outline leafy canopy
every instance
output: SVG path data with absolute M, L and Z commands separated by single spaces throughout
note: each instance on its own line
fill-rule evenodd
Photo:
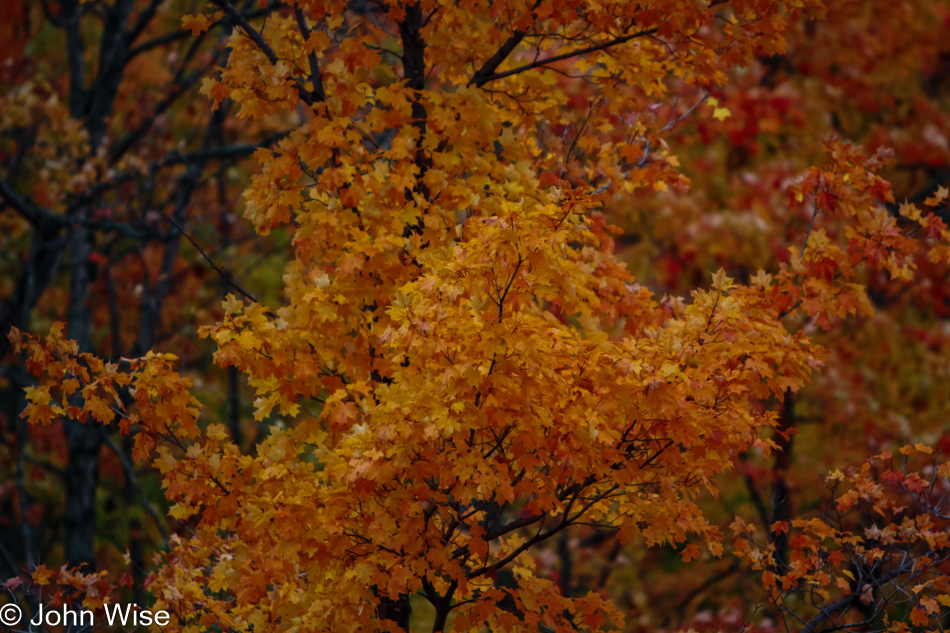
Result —
M 857 270 L 869 265 L 902 280 L 913 276 L 913 255 L 924 247 L 934 260 L 947 261 L 947 228 L 937 216 L 909 204 L 900 213 L 923 226 L 926 240 L 917 239 L 884 208 L 894 197 L 877 171 L 889 158 L 829 140 L 829 166 L 811 169 L 790 189 L 788 204 L 845 217 L 849 227 L 836 236 L 808 229 L 786 263 L 743 284 L 720 272 L 688 298 L 656 298 L 614 255 L 613 231 L 599 211 L 607 200 L 632 193 L 689 187 L 662 137 L 689 116 L 726 121 L 730 109 L 709 96 L 734 65 L 782 51 L 788 24 L 824 13 L 819 0 L 622 3 L 547 1 L 367 4 L 294 1 L 260 24 L 237 19 L 231 0 L 212 0 L 182 25 L 198 34 L 226 16 L 236 20 L 227 65 L 202 87 L 214 108 L 231 99 L 246 120 L 297 116 L 299 125 L 271 149 L 257 150 L 259 170 L 245 191 L 245 215 L 262 235 L 280 225 L 294 236 L 279 306 L 228 299 L 222 321 L 202 331 L 217 344 L 216 362 L 241 369 L 256 393 L 256 416 L 287 419 L 250 455 L 241 454 L 221 424 L 199 425 L 199 406 L 167 355 L 153 353 L 112 365 L 80 352 L 56 329 L 44 339 L 12 335 L 47 381 L 29 392 L 29 418 L 41 424 L 61 415 L 107 423 L 118 412 L 142 459 L 155 455 L 177 518 L 193 520 L 194 533 L 174 540 L 151 589 L 185 629 L 389 631 L 405 627 L 410 595 L 419 594 L 435 608 L 435 630 L 600 630 L 622 619 L 598 594 L 570 598 L 535 570 L 530 548 L 575 525 L 614 529 L 625 542 L 678 543 L 697 535 L 715 555 L 721 552 L 721 531 L 704 518 L 694 499 L 745 450 L 774 448 L 760 433 L 778 425 L 778 416 L 759 404 L 800 388 L 823 363 L 825 351 L 781 319 L 800 310 L 825 327 L 834 318 L 871 310 Z

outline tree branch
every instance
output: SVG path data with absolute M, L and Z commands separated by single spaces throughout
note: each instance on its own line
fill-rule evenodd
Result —
M 833 613 L 840 610 L 849 608 L 861 599 L 862 594 L 859 590 L 853 593 L 843 597 L 827 606 L 821 608 L 819 613 L 805 624 L 804 633 L 816 633 L 816 628 L 825 620 L 831 620 Z M 903 574 L 913 570 L 914 564 L 912 560 L 899 566 L 895 569 L 875 581 L 875 585 L 879 587 L 884 584 L 893 580 Z
M 128 480 L 138 497 L 140 503 L 152 519 L 156 526 L 166 547 L 169 547 L 167 530 L 155 510 L 145 497 L 143 492 L 137 480 L 133 466 L 128 460 L 127 457 L 113 441 L 106 431 L 104 427 L 100 427 L 102 438 L 107 447 L 111 450 L 119 461 Z
M 31 200 L 24 197 L 15 190 L 5 178 L 0 177 L 0 197 L 11 207 L 16 211 L 33 226 L 37 227 L 46 222 L 59 220 L 57 216 L 39 207 Z
M 319 102 L 324 101 L 326 97 L 322 80 L 322 74 L 319 66 L 319 62 L 315 51 L 311 50 L 308 55 L 308 60 L 310 68 L 312 88 L 311 94 L 314 101 Z M 294 10 L 295 16 L 305 47 L 311 32 L 302 9 L 297 5 Z
M 516 30 L 512 35 L 482 66 L 473 76 L 467 85 L 472 86 L 480 87 L 489 80 L 488 78 L 495 72 L 498 67 L 523 40 L 526 34 L 524 31 Z M 534 11 L 541 5 L 541 0 L 537 0 L 529 11 Z
M 489 74 L 478 79 L 478 85 L 480 86 L 486 83 L 511 76 L 536 68 L 542 67 L 547 64 L 598 51 L 641 37 L 656 33 L 660 28 L 654 28 L 623 36 L 599 44 L 538 60 L 504 72 Z M 472 85 L 475 77 L 468 84 Z
M 254 43 L 257 47 L 267 58 L 270 63 L 275 66 L 279 63 L 279 58 L 275 52 L 271 47 L 264 39 L 260 32 L 252 26 L 246 17 L 239 11 L 234 6 L 229 0 L 211 0 L 213 4 L 221 8 L 231 17 L 234 22 Z M 314 101 L 313 95 L 304 87 L 299 79 L 295 79 L 298 94 L 303 101 L 309 105 L 313 105 Z
M 165 214 L 161 215 L 167 220 L 196 248 L 199 253 L 224 281 L 246 298 L 255 303 L 260 303 L 257 299 L 251 295 L 226 274 L 223 270 L 219 268 L 195 240 L 172 218 Z
M 129 49 L 127 57 L 130 60 L 136 56 L 158 47 L 192 36 L 192 31 L 185 29 L 179 29 L 151 39 Z M 248 20 L 254 19 L 269 14 L 281 5 L 277 2 L 271 2 L 267 6 L 242 14 Z M 230 26 L 230 21 L 220 20 L 210 26 L 209 30 L 219 26 Z

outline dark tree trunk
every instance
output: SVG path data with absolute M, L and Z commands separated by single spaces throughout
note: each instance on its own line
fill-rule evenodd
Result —
M 794 427 L 794 396 L 789 388 L 784 396 L 779 423 L 774 439 L 780 450 L 776 454 L 773 469 L 773 483 L 771 504 L 772 508 L 769 525 L 782 521 L 789 522 L 792 517 L 792 507 L 788 482 L 788 472 L 792 463 L 793 436 L 787 433 Z M 779 573 L 783 574 L 787 572 L 789 546 L 787 531 L 781 531 L 773 536 L 773 541 L 775 548 L 774 556 Z
M 68 451 L 65 481 L 65 555 L 67 566 L 82 566 L 85 572 L 95 571 L 94 543 L 96 530 L 96 490 L 98 486 L 100 448 L 102 440 L 99 425 L 91 420 L 86 423 L 67 418 L 64 425 Z M 67 333 L 68 337 L 76 341 L 81 352 L 91 351 L 91 310 L 89 305 L 91 280 L 90 257 L 92 250 L 92 236 L 86 228 L 76 228 L 68 237 L 70 286 Z M 79 222 L 89 219 L 89 207 L 78 210 L 76 218 Z
M 400 630 L 409 631 L 409 624 L 411 612 L 411 608 L 408 595 L 404 594 L 397 599 L 381 598 L 377 611 L 379 618 L 383 620 L 390 620 L 394 622 Z

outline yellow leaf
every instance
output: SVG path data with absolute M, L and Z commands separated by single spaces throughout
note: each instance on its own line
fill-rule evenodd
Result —
M 54 572 L 46 568 L 45 563 L 37 566 L 32 575 L 33 582 L 38 585 L 43 586 L 49 584 L 51 578 Z
M 174 518 L 181 520 L 189 517 L 197 512 L 197 508 L 183 503 L 179 503 L 173 505 L 169 510 L 169 514 Z
M 721 121 L 731 116 L 731 112 L 726 108 L 715 108 L 713 115 L 712 115 L 714 119 L 717 119 Z

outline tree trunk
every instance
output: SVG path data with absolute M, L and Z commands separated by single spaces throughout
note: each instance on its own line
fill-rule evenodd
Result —
M 381 598 L 377 611 L 378 615 L 381 620 L 390 620 L 394 622 L 400 630 L 409 631 L 409 624 L 411 612 L 411 608 L 408 594 L 403 594 L 399 598 L 394 600 L 386 597 Z

